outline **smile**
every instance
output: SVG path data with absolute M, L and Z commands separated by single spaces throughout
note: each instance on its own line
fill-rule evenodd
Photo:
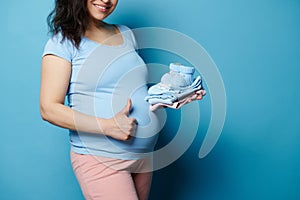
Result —
M 99 10 L 103 12 L 106 12 L 110 7 L 101 6 L 101 5 L 94 4 L 95 7 Z

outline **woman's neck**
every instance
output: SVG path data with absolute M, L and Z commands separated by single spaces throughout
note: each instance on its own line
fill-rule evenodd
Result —
M 116 44 L 122 43 L 122 37 L 115 37 L 110 40 L 106 40 L 109 38 L 111 38 L 111 36 L 118 34 L 118 32 L 115 27 L 114 25 L 109 24 L 102 21 L 94 21 L 90 23 L 84 35 L 86 37 L 90 39 L 99 43 L 103 43 L 105 40 L 105 43 L 113 45 Z
M 87 31 L 102 31 L 108 28 L 110 25 L 102 21 L 96 20 L 91 20 L 87 28 Z

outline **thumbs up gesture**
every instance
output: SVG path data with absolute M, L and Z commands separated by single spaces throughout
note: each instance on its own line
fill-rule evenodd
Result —
M 109 119 L 106 127 L 104 131 L 104 134 L 112 137 L 119 140 L 125 140 L 123 141 L 130 139 L 131 136 L 134 136 L 137 128 L 137 122 L 135 118 L 129 118 L 129 115 L 132 104 L 131 99 L 128 99 L 127 102 L 126 106 L 113 117 Z

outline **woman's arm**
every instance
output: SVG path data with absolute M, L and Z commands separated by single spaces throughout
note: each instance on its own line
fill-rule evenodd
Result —
M 100 118 L 83 114 L 72 109 L 64 104 L 65 97 L 69 84 L 71 72 L 71 63 L 61 58 L 54 55 L 45 55 L 42 60 L 41 86 L 40 89 L 40 110 L 43 120 L 47 121 L 59 127 L 86 132 L 103 134 L 121 140 L 126 140 L 130 138 L 130 135 L 134 134 L 136 130 L 136 120 L 133 118 L 128 118 L 129 112 L 131 105 L 131 100 L 129 99 L 126 106 L 112 118 L 108 119 Z

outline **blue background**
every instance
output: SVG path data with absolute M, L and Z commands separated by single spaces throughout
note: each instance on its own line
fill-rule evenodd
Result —
M 179 1 L 169 0 L 159 1 L 121 0 L 114 14 L 108 18 L 108 22 L 123 23 L 133 28 L 152 26 L 170 28 L 181 32 L 193 38 L 206 49 L 217 65 L 223 78 L 227 94 L 227 117 L 221 137 L 212 152 L 202 160 L 197 157 L 209 120 L 210 105 L 209 96 L 199 104 L 202 108 L 200 127 L 196 138 L 190 147 L 181 158 L 168 167 L 155 172 L 150 199 L 191 200 L 195 199 L 212 200 L 284 199 L 293 200 L 300 199 L 300 105 L 299 96 L 300 48 L 300 0 L 230 0 L 226 1 L 216 0 L 193 0 Z M 0 113 L 1 132 L 0 159 L 0 199 L 45 200 L 83 199 L 80 189 L 71 168 L 69 157 L 68 131 L 54 126 L 42 121 L 39 115 L 39 89 L 41 56 L 47 37 L 46 17 L 53 7 L 53 1 L 29 0 L 25 2 L 7 1 L 1 3 L 1 17 L 0 48 L 1 62 L 0 85 L 1 96 Z M 171 139 L 173 134 L 168 135 L 168 130 L 176 130 L 176 125 L 167 123 L 159 145 Z M 163 56 L 146 52 L 145 59 L 166 62 Z M 179 111 L 167 111 L 174 118 L 181 116 Z

